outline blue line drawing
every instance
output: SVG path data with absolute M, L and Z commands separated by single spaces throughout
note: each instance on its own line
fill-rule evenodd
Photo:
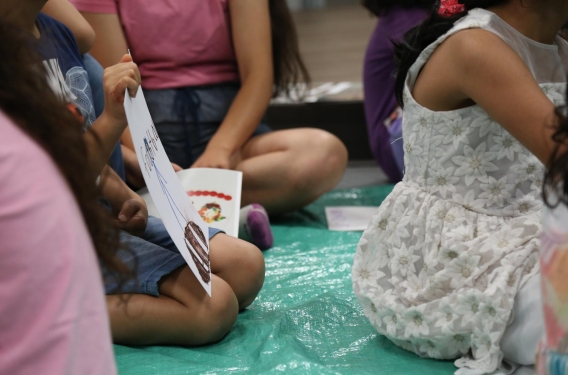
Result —
M 167 182 L 159 171 L 154 162 L 153 164 L 158 180 L 163 192 L 167 199 L 171 209 L 174 214 L 179 225 L 182 230 L 184 230 L 186 224 L 187 224 L 188 220 L 177 205 L 176 205 L 174 200 L 166 186 Z M 182 223 L 180 220 L 179 215 L 182 219 Z
M 160 172 L 155 162 L 155 152 L 151 146 L 152 139 L 149 143 L 148 139 L 144 136 L 144 143 L 146 150 L 144 154 L 144 163 L 149 175 L 153 168 L 156 173 L 157 180 L 168 203 L 175 217 L 177 222 L 185 236 L 185 244 L 203 282 L 208 285 L 211 281 L 211 273 L 209 251 L 206 240 L 203 237 L 201 240 L 206 248 L 204 250 L 193 235 L 192 230 L 189 226 L 194 226 L 193 231 L 198 232 L 203 236 L 200 228 L 193 222 L 186 218 L 181 209 L 176 205 L 175 201 L 167 187 L 167 181 Z M 154 142 L 152 145 L 158 150 L 157 146 Z
M 145 150 L 143 159 L 144 165 L 149 175 L 152 170 L 155 170 L 157 178 L 163 193 L 166 198 L 175 217 L 182 230 L 184 230 L 186 223 L 187 225 L 188 220 L 182 212 L 180 208 L 175 204 L 175 201 L 167 187 L 167 182 L 155 164 L 155 153 L 154 149 L 158 150 L 156 141 L 157 135 L 156 132 L 155 137 L 150 137 L 150 143 L 145 136 L 144 139 Z M 149 131 L 147 129 L 147 135 L 151 135 Z

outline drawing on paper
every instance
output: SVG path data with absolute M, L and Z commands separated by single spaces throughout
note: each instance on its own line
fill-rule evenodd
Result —
M 206 239 L 200 227 L 194 221 L 189 221 L 186 226 L 184 231 L 185 237 L 186 245 L 198 269 L 200 275 L 204 283 L 208 284 L 211 279 L 211 273 L 209 253 L 201 246 L 202 244 L 206 246 Z
M 209 283 L 211 279 L 210 272 L 210 265 L 209 250 L 206 239 L 200 227 L 194 222 L 188 219 L 177 204 L 168 189 L 166 180 L 160 172 L 154 161 L 156 151 L 158 150 L 157 143 L 159 139 L 157 132 L 152 122 L 151 130 L 147 129 L 143 139 L 145 150 L 141 150 L 144 156 L 143 162 L 146 170 L 151 177 L 151 172 L 154 171 L 159 184 L 173 214 L 184 233 L 186 246 L 198 270 L 200 277 L 205 284 Z
M 155 208 L 163 222 L 172 240 L 195 276 L 207 293 L 211 297 L 211 282 L 210 269 L 208 227 L 202 219 L 187 195 L 166 154 L 146 104 L 142 89 L 139 88 L 136 97 L 132 98 L 127 90 L 125 94 L 124 106 L 127 119 L 130 126 L 132 138 L 143 176 Z
M 217 223 L 225 220 L 232 215 L 232 196 L 213 191 L 189 190 L 187 193 L 196 207 L 202 206 L 201 207 L 198 212 L 204 222 L 208 224 Z

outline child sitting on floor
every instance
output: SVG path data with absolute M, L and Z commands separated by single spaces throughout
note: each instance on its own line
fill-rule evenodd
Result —
M 38 57 L 24 47 L 29 36 L 0 18 L 0 55 L 5 56 L 0 65 L 0 222 L 0 374 L 20 375 L 35 374 L 55 375 L 72 374 L 113 375 L 116 371 L 100 271 L 97 260 L 109 270 L 123 272 L 127 269 L 117 260 L 118 234 L 107 215 L 97 202 L 97 193 L 89 167 L 80 124 L 56 97 L 48 85 Z
M 542 203 L 540 199 L 544 169 L 554 147 L 548 125 L 556 105 L 563 101 L 568 63 L 568 43 L 556 34 L 568 20 L 568 2 L 527 0 L 443 0 L 435 5 L 428 20 L 406 34 L 399 51 L 400 65 L 396 83 L 397 98 L 404 110 L 403 125 L 406 175 L 383 203 L 359 242 L 352 271 L 354 291 L 373 326 L 397 345 L 421 356 L 443 359 L 456 359 L 457 374 L 482 374 L 505 368 L 503 358 L 513 365 L 531 365 L 542 324 L 539 296 L 538 255 L 540 243 Z
M 210 254 L 212 270 L 212 298 L 207 296 L 164 230 L 151 232 L 152 239 L 148 239 L 147 214 L 144 202 L 109 168 L 91 163 L 93 171 L 101 172 L 101 184 L 104 195 L 111 202 L 116 219 L 125 213 L 128 219 L 121 224 L 123 230 L 121 237 L 130 237 L 129 251 L 120 252 L 123 262 L 130 264 L 137 263 L 137 278 L 115 294 L 107 296 L 113 339 L 119 343 L 137 345 L 156 344 L 201 345 L 219 340 L 229 331 L 236 319 L 238 311 L 252 303 L 262 286 L 264 278 L 264 263 L 262 255 L 256 247 L 218 232 L 209 233 L 216 236 L 210 241 Z M 0 2 L 0 14 L 37 38 L 35 45 L 43 56 L 51 84 L 64 101 L 74 103 L 74 113 L 81 114 L 86 128 L 93 120 L 93 105 L 88 79 L 74 38 L 65 26 L 40 12 L 45 0 Z M 136 73 L 135 65 L 125 55 L 123 64 L 128 64 L 127 70 L 120 67 L 110 68 L 105 73 L 105 104 L 113 106 L 113 114 L 119 123 L 97 121 L 97 129 L 105 130 L 104 125 L 118 130 L 112 137 L 102 138 L 98 144 L 109 155 L 126 125 L 120 96 L 109 95 L 109 82 L 121 82 L 115 75 L 130 70 Z M 107 293 L 116 293 L 114 279 L 105 279 Z M 99 162 L 104 158 L 99 155 L 93 155 L 93 148 L 89 148 L 89 159 Z M 124 293 L 129 293 L 128 303 L 123 305 Z M 164 245 L 155 246 L 156 241 Z M 115 92 L 125 93 L 123 89 Z

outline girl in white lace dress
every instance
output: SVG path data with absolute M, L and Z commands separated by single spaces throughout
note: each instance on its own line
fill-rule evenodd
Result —
M 437 4 L 430 19 L 406 35 L 400 50 L 400 67 L 397 83 L 399 99 L 404 109 L 403 126 L 405 157 L 405 176 L 383 203 L 359 242 L 352 271 L 354 291 L 372 325 L 396 344 L 421 356 L 443 359 L 457 359 L 458 374 L 482 374 L 504 369 L 503 358 L 525 365 L 534 364 L 534 352 L 542 324 L 539 319 L 538 256 L 542 206 L 540 197 L 544 168 L 553 148 L 551 120 L 555 105 L 561 104 L 566 87 L 566 74 L 568 63 L 568 43 L 555 34 L 568 20 L 568 0 L 518 0 L 444 0 Z

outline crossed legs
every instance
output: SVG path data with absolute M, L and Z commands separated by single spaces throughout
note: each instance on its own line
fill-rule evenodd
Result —
M 317 199 L 321 195 L 335 187 L 343 175 L 347 161 L 347 150 L 341 141 L 333 135 L 322 130 L 309 128 L 303 128 L 271 132 L 251 138 L 244 146 L 241 152 L 241 158 L 235 169 L 243 172 L 243 183 L 242 206 L 252 203 L 261 203 L 270 214 L 276 214 L 301 208 Z
M 219 233 L 210 240 L 210 254 L 212 270 L 212 297 L 208 296 L 188 266 L 181 267 L 165 277 L 159 282 L 159 297 L 141 294 L 121 295 L 107 295 L 107 304 L 110 316 L 112 335 L 115 343 L 129 345 L 149 345 L 162 344 L 188 346 L 204 345 L 218 341 L 226 335 L 235 322 L 239 311 L 245 308 L 254 301 L 264 282 L 264 259 L 262 254 L 253 244 Z

